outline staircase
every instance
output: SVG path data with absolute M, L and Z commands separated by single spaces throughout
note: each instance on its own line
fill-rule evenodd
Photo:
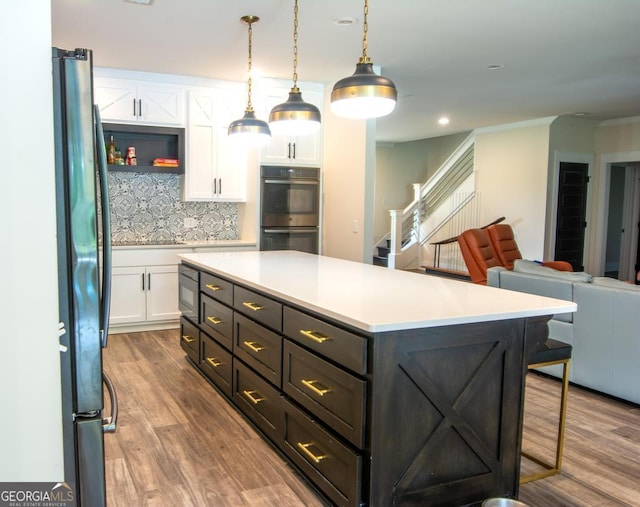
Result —
M 439 231 L 446 232 L 446 227 L 452 228 L 454 222 L 457 229 L 454 234 L 468 228 L 476 226 L 478 213 L 475 186 L 474 156 L 475 136 L 473 132 L 461 144 L 429 180 L 424 185 L 414 184 L 414 200 L 403 210 L 390 210 L 391 222 L 390 232 L 375 245 L 374 263 L 396 269 L 411 269 L 421 268 L 429 242 Z M 454 260 L 451 266 L 445 268 L 455 272 L 459 266 L 463 274 L 466 269 L 463 260 L 461 266 Z

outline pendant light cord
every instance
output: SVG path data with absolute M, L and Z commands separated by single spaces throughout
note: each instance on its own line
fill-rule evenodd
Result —
M 294 7 L 294 22 L 293 41 L 294 45 L 293 54 L 294 55 L 293 62 L 293 90 L 299 91 L 297 84 L 298 74 L 297 76 L 298 53 L 298 0 L 295 0 Z
M 251 72 L 252 66 L 252 22 L 248 20 L 248 84 L 248 88 L 247 107 L 246 111 L 253 112 L 252 101 L 251 102 L 252 90 L 252 76 Z
M 364 8 L 363 29 L 363 47 L 362 56 L 360 59 L 360 63 L 366 63 L 364 64 L 372 63 L 367 53 L 368 49 L 368 37 L 367 39 L 368 31 L 368 0 L 365 0 Z

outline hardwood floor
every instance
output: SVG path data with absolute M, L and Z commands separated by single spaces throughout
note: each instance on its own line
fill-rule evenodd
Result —
M 180 347 L 178 330 L 111 335 L 104 353 L 104 367 L 111 377 L 117 390 L 120 406 L 117 433 L 105 435 L 107 494 L 109 507 L 162 506 L 268 506 L 289 507 L 326 505 L 309 486 L 253 429 L 189 363 Z M 569 395 L 563 471 L 560 475 L 522 485 L 519 499 L 532 507 L 573 506 L 640 506 L 640 408 L 614 401 L 572 386 Z M 537 454 L 552 457 L 559 399 L 559 382 L 530 373 L 527 380 L 524 447 Z M 532 463 L 523 461 L 523 470 L 531 470 Z

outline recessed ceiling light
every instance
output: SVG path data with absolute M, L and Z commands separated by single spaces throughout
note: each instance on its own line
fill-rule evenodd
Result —
M 448 117 L 443 117 L 445 116 L 438 118 L 438 123 L 441 125 L 445 125 L 449 124 L 450 121 Z
M 586 112 L 574 112 L 573 115 L 578 116 L 587 116 L 591 114 L 587 112 Z
M 496 70 L 504 68 L 504 64 L 490 64 L 485 67 L 489 70 Z
M 145 5 L 150 6 L 152 3 L 153 5 L 154 0 L 122 0 L 126 3 L 129 3 L 141 5 Z
M 357 18 L 349 17 L 342 17 L 338 18 L 334 18 L 332 23 L 338 26 L 350 26 L 358 23 L 358 19 Z

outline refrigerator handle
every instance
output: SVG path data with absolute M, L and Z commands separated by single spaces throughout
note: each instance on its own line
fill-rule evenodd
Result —
M 101 199 L 102 249 L 102 254 L 103 264 L 101 286 L 100 334 L 103 349 L 107 346 L 110 311 L 111 291 L 112 253 L 109 197 L 107 175 L 107 165 L 106 154 L 104 148 L 104 135 L 98 105 L 94 105 L 94 115 L 96 142 L 95 143 L 97 153 L 98 169 L 98 177 Z
M 103 417 L 103 433 L 111 433 L 115 432 L 117 428 L 118 408 L 118 401 L 116 392 L 112 382 L 107 373 L 103 371 L 102 375 L 104 384 L 109 394 L 111 410 L 111 416 L 107 417 Z

